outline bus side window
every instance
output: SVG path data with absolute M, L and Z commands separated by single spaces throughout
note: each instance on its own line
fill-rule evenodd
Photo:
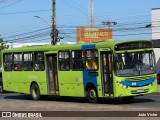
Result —
M 62 71 L 69 71 L 70 69 L 70 52 L 68 51 L 60 51 L 58 52 L 58 56 L 59 70 Z
M 22 64 L 22 53 L 15 53 L 14 56 L 14 70 L 17 71 L 21 71 L 23 69 Z
M 12 71 L 12 64 L 13 66 L 12 58 L 12 54 L 4 54 L 3 58 L 4 56 L 4 62 L 3 60 L 4 64 L 3 62 L 4 68 L 4 70 L 7 71 Z
M 44 62 L 44 53 L 40 52 L 35 52 L 34 57 L 34 62 L 35 60 L 34 65 L 34 70 L 39 71 L 43 71 L 45 69 Z
M 71 59 L 72 63 L 71 66 L 72 64 L 72 70 L 83 70 L 84 68 L 84 62 L 83 51 L 81 50 L 76 50 L 72 51 L 72 61 Z
M 98 68 L 98 51 L 96 50 L 86 50 L 85 53 L 85 57 L 86 55 L 85 60 L 85 66 L 87 70 L 97 70 Z
M 23 56 L 23 69 L 26 71 L 32 71 L 33 69 L 33 57 L 32 53 L 24 53 Z

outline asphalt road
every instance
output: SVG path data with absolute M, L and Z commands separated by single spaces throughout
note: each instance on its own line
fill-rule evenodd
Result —
M 100 101 L 99 103 L 95 104 L 88 103 L 84 98 L 69 98 L 65 99 L 60 97 L 54 96 L 49 96 L 46 100 L 34 101 L 32 100 L 30 95 L 27 95 L 15 93 L 6 93 L 0 94 L 0 111 L 160 111 L 160 85 L 159 87 L 159 93 L 153 94 L 137 97 L 130 103 L 129 104 L 125 103 L 119 98 L 115 99 L 111 98 L 106 98 Z M 154 120 L 159 120 L 156 118 L 154 118 Z M 149 117 L 147 120 L 150 119 Z M 129 119 L 132 120 L 132 119 L 133 118 Z

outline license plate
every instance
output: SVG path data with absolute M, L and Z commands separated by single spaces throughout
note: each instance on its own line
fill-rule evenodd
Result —
M 136 91 L 138 92 L 144 92 L 144 90 L 143 89 L 139 89 L 139 90 Z

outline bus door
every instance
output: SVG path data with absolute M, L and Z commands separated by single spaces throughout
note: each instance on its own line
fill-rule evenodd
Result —
M 108 94 L 110 95 L 113 94 L 113 82 L 112 67 L 112 55 L 111 51 L 101 51 L 100 55 L 101 63 L 101 69 L 102 73 L 101 71 L 102 81 L 103 95 Z
M 48 54 L 46 55 L 47 61 L 47 77 L 49 89 L 49 93 L 52 94 L 57 94 L 59 90 L 58 83 L 58 79 L 57 64 L 57 54 Z

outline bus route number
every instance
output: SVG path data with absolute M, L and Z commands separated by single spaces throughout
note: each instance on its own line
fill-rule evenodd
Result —
M 136 86 L 136 82 L 132 82 L 132 86 Z

